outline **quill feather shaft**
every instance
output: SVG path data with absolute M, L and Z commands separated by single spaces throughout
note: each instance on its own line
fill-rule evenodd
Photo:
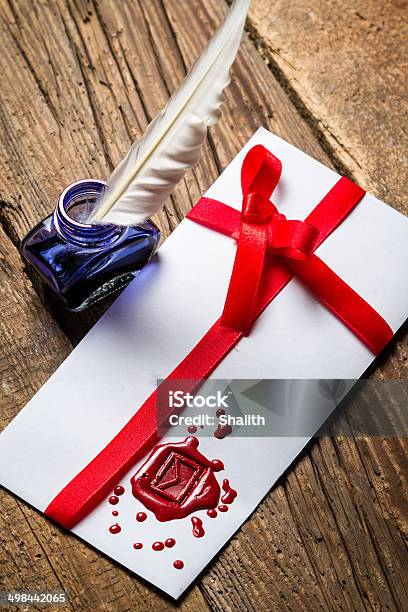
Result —
M 219 29 L 180 87 L 172 96 L 163 112 L 152 121 L 141 140 L 134 143 L 126 156 L 112 174 L 108 181 L 108 188 L 100 202 L 93 219 L 105 223 L 115 223 L 123 225 L 131 225 L 141 222 L 159 211 L 186 171 L 194 165 L 199 158 L 202 145 L 205 139 L 208 126 L 217 122 L 223 98 L 223 91 L 230 81 L 230 69 L 238 51 L 249 5 L 249 0 L 235 0 L 223 24 Z

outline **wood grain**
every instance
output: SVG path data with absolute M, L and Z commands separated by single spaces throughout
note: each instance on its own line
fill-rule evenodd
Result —
M 0 223 L 2 227 L 0 270 L 0 358 L 2 423 L 11 419 L 53 371 L 102 312 L 101 306 L 84 316 L 70 316 L 48 301 L 39 302 L 15 248 L 28 229 L 51 210 L 58 192 L 71 181 L 86 177 L 105 177 L 150 120 L 161 109 L 227 11 L 225 1 L 134 0 L 116 1 L 55 0 L 51 1 L 1 0 L 0 109 Z M 406 501 L 406 439 L 355 439 L 350 435 L 318 440 L 308 448 L 182 602 L 182 608 L 227 610 L 404 609 L 408 602 L 405 579 L 407 522 Z M 235 65 L 221 123 L 212 130 L 201 162 L 183 181 L 157 220 L 167 236 L 259 125 L 264 125 L 326 164 L 356 176 L 356 167 L 334 147 L 322 120 L 311 121 L 294 98 L 279 75 L 263 59 L 269 40 L 260 46 L 255 0 L 251 28 Z M 71 610 L 169 609 L 171 604 L 133 576 L 56 527 L 5 492 L 1 532 L 1 575 L 6 588 L 65 588 L 71 595 Z M 373 377 L 406 377 L 407 345 L 401 336 L 377 363 Z M 347 428 L 347 413 L 339 417 L 339 432 Z M 377 160 L 385 159 L 386 155 L 375 149 Z
M 407 122 L 408 113 L 406 67 L 408 25 L 406 0 L 293 0 L 289 1 L 252 0 L 250 12 L 252 31 L 273 71 L 291 94 L 292 99 L 324 137 L 330 149 L 342 165 L 352 172 L 357 182 L 390 204 L 407 213 L 406 186 L 407 157 L 406 146 L 408 137 Z

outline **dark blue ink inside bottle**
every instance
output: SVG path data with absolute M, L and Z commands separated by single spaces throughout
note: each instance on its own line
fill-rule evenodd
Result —
M 54 212 L 35 227 L 22 241 L 22 254 L 39 274 L 43 282 L 47 283 L 70 310 L 78 311 L 127 285 L 148 262 L 156 250 L 160 241 L 160 230 L 149 220 L 134 226 L 126 227 L 110 224 L 88 224 L 81 221 L 92 208 L 105 187 L 105 182 L 94 180 L 82 180 L 71 185 L 61 194 Z

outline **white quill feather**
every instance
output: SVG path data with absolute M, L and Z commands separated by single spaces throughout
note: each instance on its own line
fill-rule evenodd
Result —
M 163 112 L 152 121 L 141 140 L 134 143 L 127 155 L 114 171 L 108 181 L 108 187 L 99 204 L 93 218 L 103 223 L 114 223 L 122 225 L 132 225 L 145 220 L 159 211 L 186 171 L 198 161 L 201 147 L 205 139 L 208 126 L 217 122 L 223 100 L 223 91 L 230 82 L 230 70 L 239 48 L 250 0 L 235 0 L 225 20 L 178 90 L 172 96 Z

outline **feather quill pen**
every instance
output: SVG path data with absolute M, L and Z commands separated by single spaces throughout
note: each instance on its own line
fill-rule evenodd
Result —
M 152 121 L 141 140 L 135 142 L 126 156 L 114 171 L 108 181 L 108 187 L 97 206 L 92 221 L 130 225 L 140 223 L 158 212 L 187 170 L 199 160 L 201 147 L 206 137 L 208 126 L 215 124 L 218 120 L 223 99 L 223 91 L 230 82 L 230 70 L 239 48 L 250 0 L 235 0 L 224 22 L 218 30 L 177 91 L 173 94 L 163 112 Z

